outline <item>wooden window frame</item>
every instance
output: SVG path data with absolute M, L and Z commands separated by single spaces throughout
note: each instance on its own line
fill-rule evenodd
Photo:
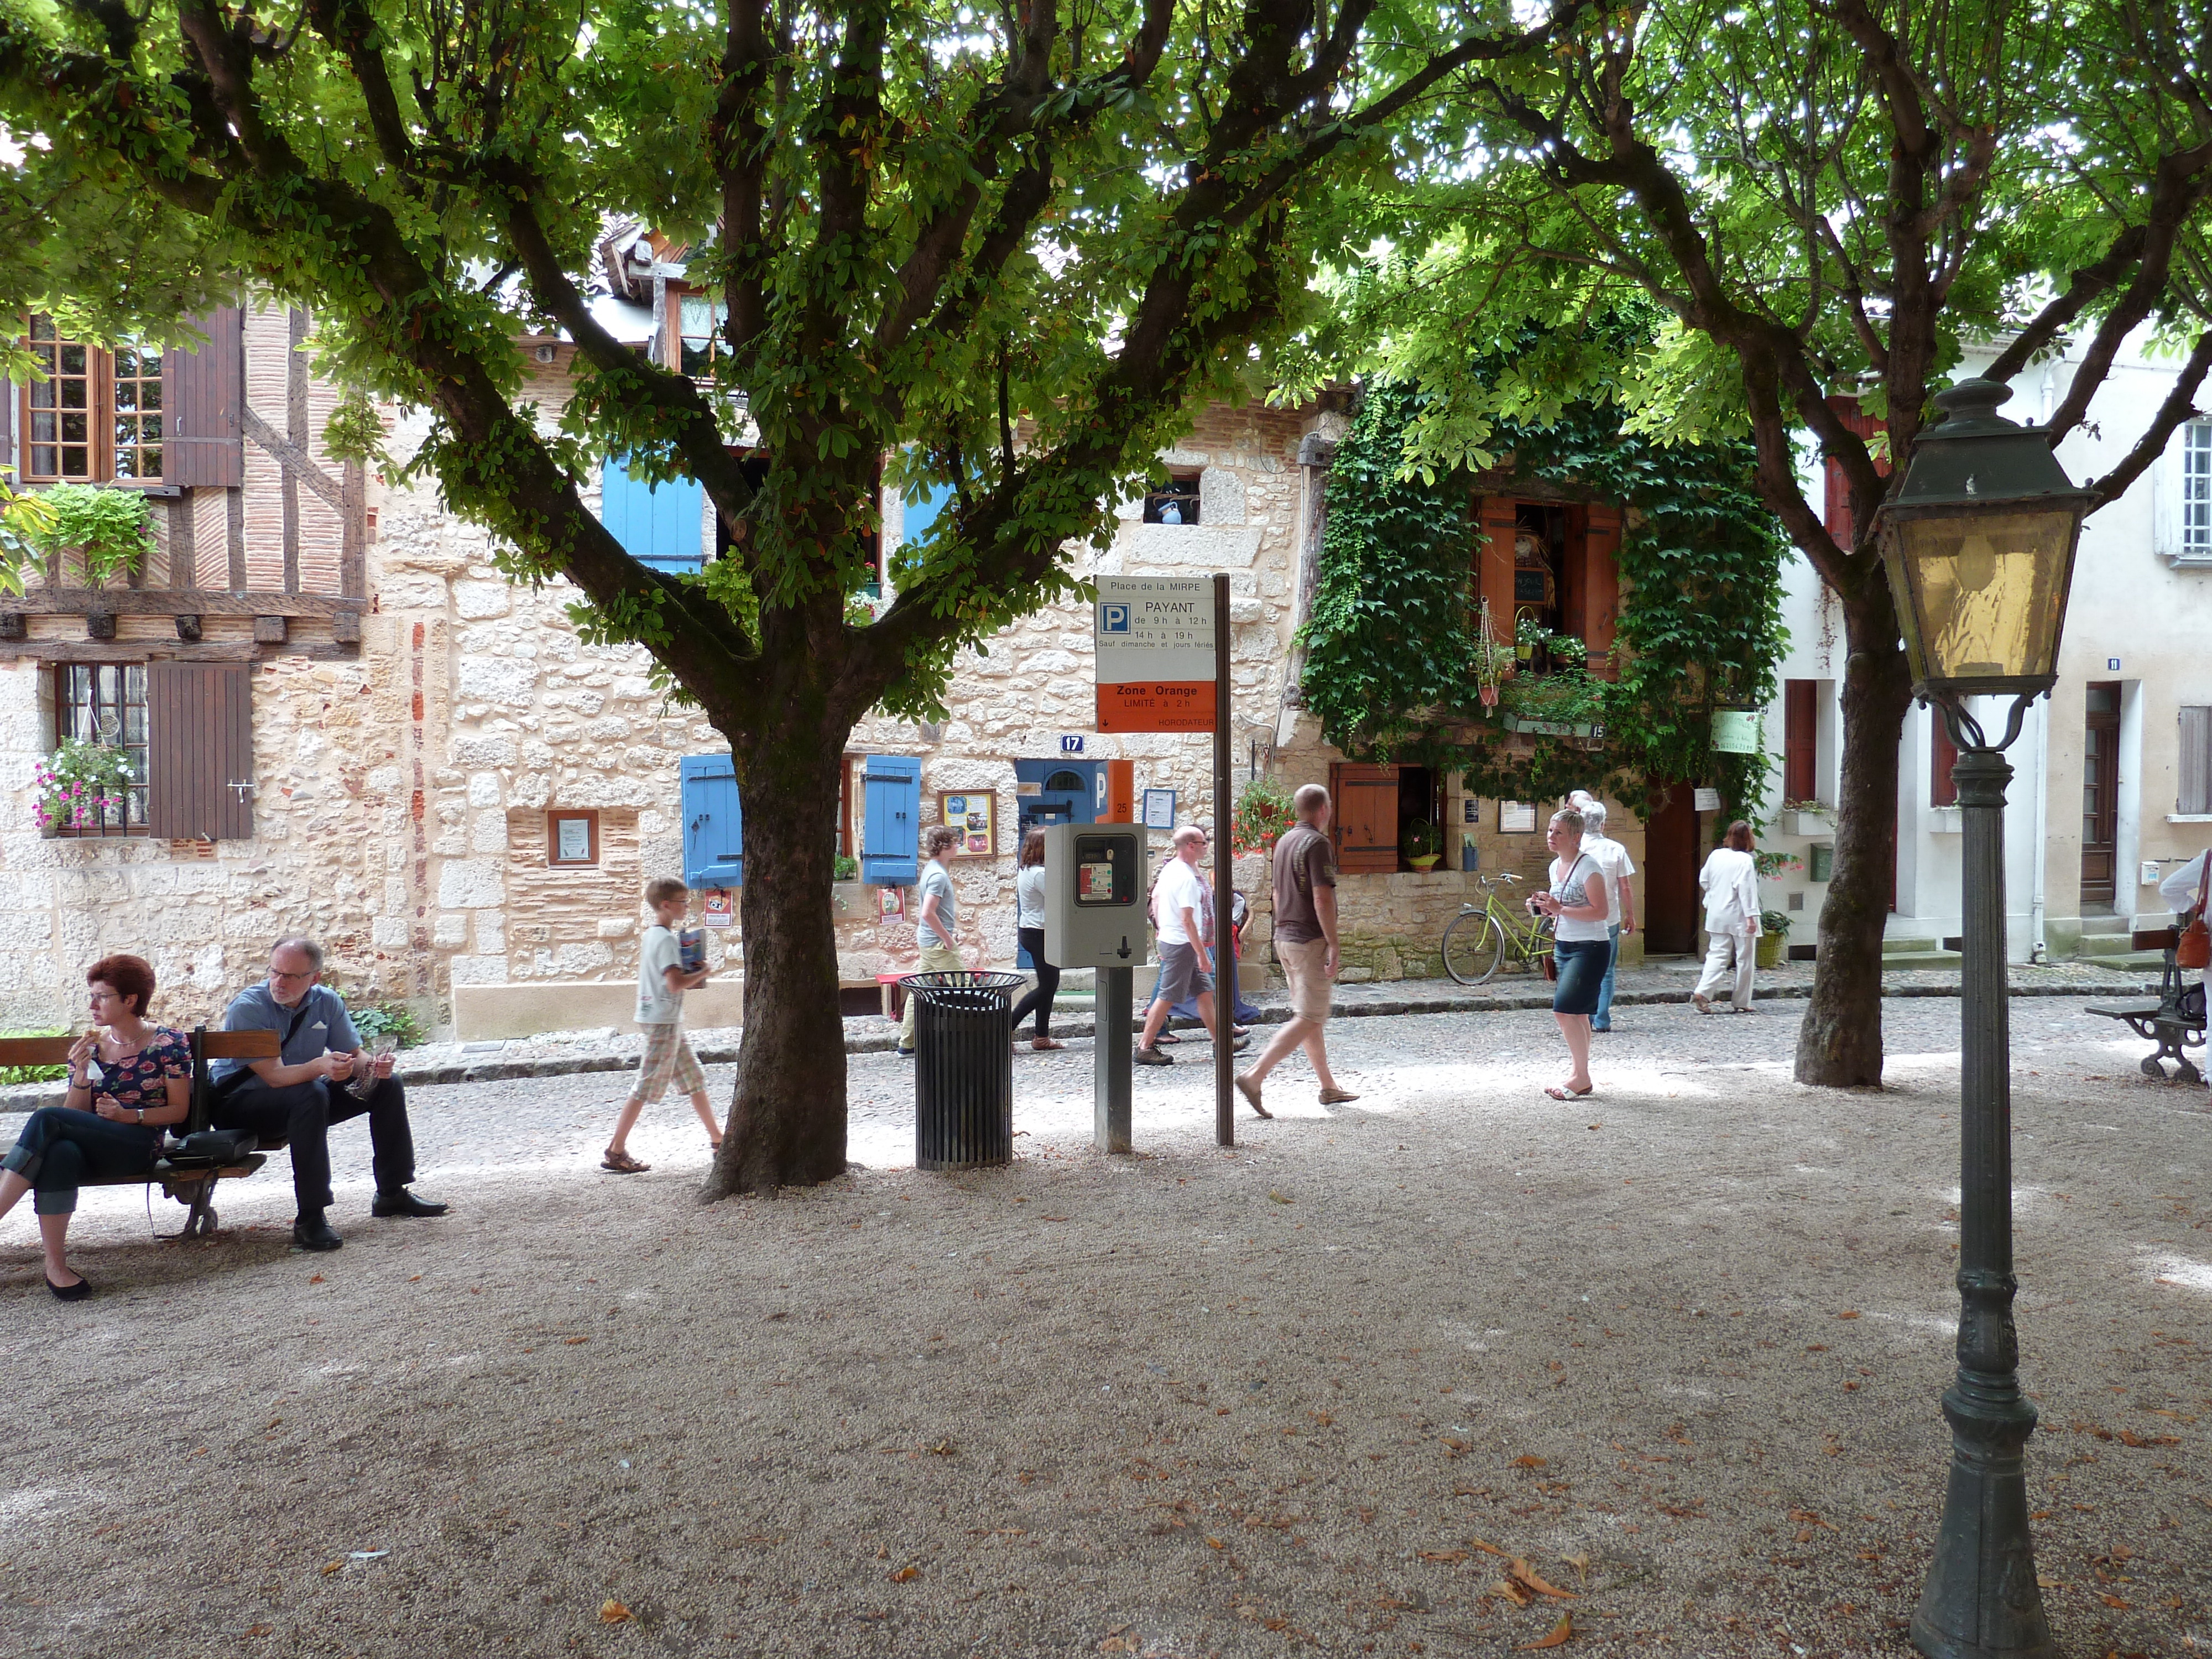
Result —
M 1165 527 L 1193 527 L 1201 523 L 1200 493 L 1202 469 L 1170 469 L 1169 484 L 1165 488 L 1148 490 L 1144 499 L 1142 522 Z M 1171 500 L 1178 505 L 1179 523 L 1166 526 L 1159 515 L 1166 503 Z M 1179 516 L 1186 506 L 1189 514 L 1186 519 Z
M 32 339 L 35 319 L 27 319 L 19 343 L 27 348 L 50 344 L 58 355 L 65 347 L 78 346 L 86 352 L 87 413 L 88 417 L 88 471 L 82 475 L 38 471 L 33 465 L 34 449 L 40 447 L 64 447 L 58 440 L 52 446 L 39 445 L 33 438 L 33 382 L 25 381 L 15 392 L 15 412 L 21 459 L 21 480 L 25 485 L 88 484 L 136 488 L 161 487 L 166 481 L 169 429 L 167 356 L 156 349 L 150 354 L 159 370 L 154 379 L 163 386 L 162 473 L 118 477 L 116 473 L 116 356 L 110 349 L 64 336 L 57 329 L 51 343 Z M 135 349 L 143 370 L 148 352 Z M 142 386 L 149 378 L 142 373 L 133 380 Z
M 98 731 L 82 735 L 73 729 L 76 700 L 71 683 L 80 670 L 90 670 L 93 685 L 99 685 L 99 670 L 112 668 L 125 690 L 122 708 L 127 713 L 130 704 L 127 689 L 129 671 L 137 669 L 139 675 L 138 706 L 145 733 L 138 744 L 123 743 L 114 745 L 137 751 L 141 757 L 139 791 L 149 795 L 152 787 L 152 705 L 147 664 L 143 662 L 86 663 L 60 662 L 40 665 L 49 677 L 49 693 L 52 699 L 55 744 L 81 738 L 102 740 Z M 104 812 L 99 824 L 58 827 L 58 837 L 96 839 L 148 836 L 148 814 L 143 808 L 134 815 L 131 803 L 131 791 L 126 789 L 120 822 L 111 823 Z
M 597 867 L 602 860 L 601 822 L 598 809 L 549 809 L 546 815 L 548 868 L 580 869 Z M 582 821 L 586 824 L 589 852 L 585 859 L 563 858 L 560 853 L 560 825 L 565 821 Z

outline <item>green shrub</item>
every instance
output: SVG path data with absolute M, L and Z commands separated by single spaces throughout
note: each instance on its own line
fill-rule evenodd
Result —
M 428 1036 L 419 1019 L 405 1004 L 394 1000 L 348 1011 L 364 1046 L 372 1046 L 378 1037 L 392 1036 L 399 1048 L 420 1046 Z
M 153 545 L 148 501 L 139 490 L 64 483 L 40 492 L 45 522 L 32 532 L 34 543 L 43 553 L 80 552 L 83 557 L 88 585 L 100 586 L 113 576 L 127 574 L 137 569 Z

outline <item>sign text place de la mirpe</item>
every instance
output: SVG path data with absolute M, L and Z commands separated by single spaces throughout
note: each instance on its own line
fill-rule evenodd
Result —
M 1202 732 L 1212 731 L 1216 716 L 1214 585 L 1204 578 L 1100 577 L 1096 582 L 1095 619 L 1097 726 L 1101 732 Z

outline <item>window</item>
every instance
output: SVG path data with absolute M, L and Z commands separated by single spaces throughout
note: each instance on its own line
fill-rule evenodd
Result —
M 115 805 L 101 810 L 96 821 L 64 833 L 101 836 L 145 832 L 148 817 L 147 787 L 149 777 L 146 665 L 139 664 L 70 663 L 53 665 L 57 740 L 97 744 L 122 749 L 128 757 L 133 781 Z
M 1148 524 L 1194 526 L 1200 522 L 1200 480 L 1197 472 L 1172 474 L 1165 486 L 1148 492 L 1145 499 L 1143 521 Z
M 724 353 L 726 344 L 720 331 L 727 320 L 727 308 L 719 301 L 707 295 L 687 294 L 678 296 L 676 318 L 680 371 L 688 377 L 711 379 L 717 357 Z
M 112 353 L 94 344 L 62 338 L 51 318 L 41 314 L 30 318 L 28 348 L 48 377 L 22 387 L 26 480 L 41 482 L 161 481 L 163 477 L 164 411 L 163 353 L 157 348 L 122 347 Z
M 2179 792 L 2176 811 L 2179 816 L 2212 816 L 2212 706 L 2182 707 L 2179 711 Z
M 599 814 L 594 810 L 550 812 L 548 816 L 548 863 L 552 867 L 576 867 L 595 866 L 599 862 Z
M 2212 558 L 2212 422 L 2193 422 L 2183 427 L 2182 438 L 2180 503 L 2181 513 L 2180 550 L 2186 556 Z
M 1339 870 L 1344 873 L 1394 873 L 1399 870 L 1399 770 L 1395 766 L 1339 763 L 1331 767 L 1330 790 L 1334 805 L 1330 834 L 1335 844 Z

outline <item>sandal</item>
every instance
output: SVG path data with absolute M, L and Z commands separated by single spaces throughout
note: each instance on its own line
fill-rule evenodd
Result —
M 1564 1085 L 1547 1087 L 1544 1091 L 1547 1097 L 1562 1102 L 1587 1096 L 1594 1092 L 1594 1085 L 1579 1091 L 1567 1089 Z
M 1170 1046 L 1179 1044 L 1183 1039 L 1171 1032 L 1164 1030 L 1157 1039 L 1155 1046 Z
M 611 1172 L 628 1174 L 645 1172 L 650 1169 L 650 1165 L 635 1158 L 625 1151 L 618 1152 L 610 1149 L 603 1156 L 600 1168 Z

